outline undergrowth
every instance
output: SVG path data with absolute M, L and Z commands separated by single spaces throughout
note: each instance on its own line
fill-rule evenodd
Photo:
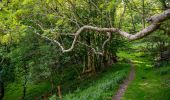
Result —
M 80 82 L 84 84 L 80 84 L 74 92 L 71 92 L 64 95 L 62 99 L 65 100 L 110 100 L 117 89 L 119 84 L 120 84 L 127 75 L 130 69 L 130 65 L 126 64 L 114 64 L 109 70 L 94 77 L 90 79 L 85 80 L 82 82 Z M 56 96 L 52 96 L 50 100 L 55 100 L 56 98 Z

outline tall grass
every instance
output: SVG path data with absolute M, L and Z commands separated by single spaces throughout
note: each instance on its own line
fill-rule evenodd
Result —
M 126 64 L 116 64 L 112 66 L 113 67 L 108 70 L 110 71 L 107 71 L 98 76 L 100 78 L 96 79 L 93 78 L 93 79 L 89 81 L 84 80 L 85 83 L 87 84 L 87 87 L 85 88 L 84 89 L 85 85 L 82 89 L 81 86 L 77 88 L 74 92 L 66 94 L 63 96 L 63 100 L 110 100 L 112 97 L 115 91 L 117 90 L 118 86 L 123 80 L 127 75 L 130 69 L 130 65 Z M 56 97 L 54 96 L 50 98 L 52 99 L 50 100 L 56 100 L 51 98 Z M 90 82 L 88 83 L 85 82 Z

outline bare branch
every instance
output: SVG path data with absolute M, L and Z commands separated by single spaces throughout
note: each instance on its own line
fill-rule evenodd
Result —
M 92 50 L 95 54 L 103 56 L 105 51 L 104 46 L 105 48 L 105 46 L 111 39 L 111 33 L 109 32 L 107 32 L 108 39 L 106 39 L 103 43 L 102 47 L 102 51 L 101 52 L 96 50 L 96 49 L 86 44 L 79 41 L 76 42 L 81 43 L 79 44 L 83 45 L 90 48 L 91 50 L 92 48 Z
M 103 42 L 102 49 L 104 53 L 104 50 L 106 43 L 110 41 L 111 39 L 111 33 L 109 32 L 107 32 L 108 39 L 107 39 Z
M 79 44 L 83 45 L 91 49 L 92 49 L 92 50 L 94 53 L 95 54 L 103 56 L 103 51 L 101 52 L 98 51 L 94 48 L 86 44 L 79 41 L 76 42 L 81 43 Z
M 114 28 L 103 28 L 91 26 L 86 25 L 78 29 L 76 33 L 75 34 L 74 39 L 70 48 L 66 49 L 56 40 L 53 40 L 47 37 L 41 35 L 37 33 L 35 33 L 42 37 L 51 41 L 55 42 L 61 49 L 63 53 L 72 51 L 76 43 L 79 36 L 84 30 L 88 30 L 102 32 L 117 33 L 123 36 L 129 40 L 131 41 L 134 40 L 140 39 L 146 36 L 147 35 L 148 35 L 154 31 L 158 29 L 158 27 L 162 24 L 160 23 L 168 19 L 169 17 L 170 19 L 170 9 L 169 9 L 167 10 L 166 10 L 163 12 L 157 15 L 155 15 L 150 18 L 149 19 L 150 23 L 151 21 L 151 25 L 149 25 L 149 26 L 145 28 L 133 35 L 134 34 L 128 34 L 130 33 L 120 30 L 122 29 Z M 109 38 L 102 44 L 105 45 Z M 42 30 L 44 29 L 40 26 L 40 27 Z

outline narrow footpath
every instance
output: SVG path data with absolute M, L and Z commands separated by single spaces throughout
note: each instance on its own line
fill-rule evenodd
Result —
M 113 97 L 112 100 L 121 100 L 123 95 L 124 95 L 125 92 L 129 84 L 133 79 L 134 81 L 135 75 L 135 70 L 134 65 L 131 61 L 131 67 L 132 65 L 131 70 L 128 76 L 123 82 L 120 86 L 117 92 Z

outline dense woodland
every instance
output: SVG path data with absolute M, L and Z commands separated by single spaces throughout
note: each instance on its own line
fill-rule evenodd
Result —
M 0 100 L 170 100 L 170 0 L 0 0 Z M 120 87 L 124 82 L 126 89 L 119 93 Z

